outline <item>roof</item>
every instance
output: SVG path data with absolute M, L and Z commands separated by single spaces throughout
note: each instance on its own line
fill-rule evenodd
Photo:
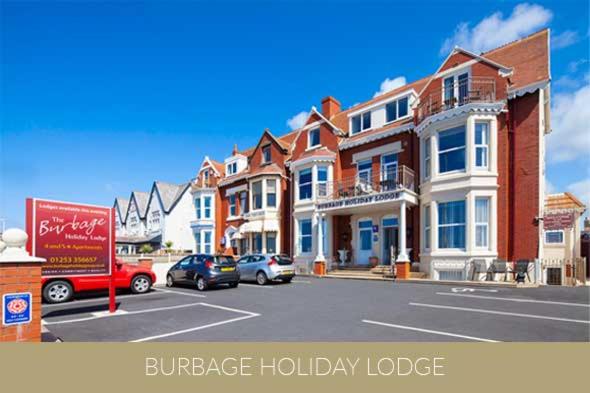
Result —
M 249 172 L 249 176 L 247 177 L 252 177 L 260 175 L 269 174 L 274 174 L 283 175 L 284 173 L 283 169 L 282 169 L 275 163 L 270 163 L 272 164 L 265 165 L 254 169 Z
M 130 198 L 135 199 L 138 212 L 141 218 L 145 218 L 145 217 L 147 213 L 147 208 L 150 194 L 146 192 L 134 191 L 132 193 L 132 197 Z
M 482 53 L 481 56 L 485 57 L 497 62 L 513 68 L 513 74 L 510 78 L 512 84 L 510 89 L 519 89 L 529 85 L 550 79 L 549 60 L 549 30 L 545 29 L 518 40 L 517 40 L 495 49 Z
M 125 224 L 127 212 L 129 204 L 129 199 L 123 198 L 118 196 L 115 200 L 115 204 L 113 204 L 117 207 L 118 211 L 119 219 Z
M 566 210 L 570 209 L 581 210 L 585 210 L 586 206 L 577 198 L 572 194 L 568 192 L 563 193 L 547 195 L 545 201 L 545 206 L 546 210 Z
M 379 128 L 358 133 L 341 141 L 339 146 L 341 150 L 354 147 L 366 143 L 372 142 L 393 135 L 413 129 L 414 127 L 413 117 L 411 116 L 402 120 L 396 121 Z
M 176 204 L 180 199 L 184 193 L 189 187 L 190 183 L 177 184 L 155 181 L 152 189 L 157 191 L 163 206 L 165 213 L 169 213 Z M 150 200 L 153 196 L 153 190 L 151 195 L 150 196 Z
M 348 114 L 355 111 L 368 107 L 378 102 L 386 100 L 399 94 L 406 91 L 414 90 L 418 93 L 428 82 L 431 76 L 427 76 L 418 80 L 397 88 L 354 106 L 344 111 L 339 112 L 330 119 L 336 126 L 345 131 L 348 131 L 349 127 Z

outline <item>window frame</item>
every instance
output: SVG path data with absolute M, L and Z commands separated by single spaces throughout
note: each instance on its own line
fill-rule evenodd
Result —
M 490 166 L 490 133 L 491 123 L 488 121 L 475 121 L 473 129 L 474 129 L 474 139 L 473 137 L 475 159 L 474 160 L 474 168 L 478 170 L 489 170 Z M 480 144 L 477 143 L 478 125 L 486 125 L 485 131 L 482 135 L 482 140 Z M 480 149 L 484 152 L 484 156 L 485 165 L 477 165 L 478 157 L 478 150 Z
M 363 173 L 368 173 L 367 180 L 369 185 L 371 183 L 372 177 L 372 158 L 370 158 L 366 159 L 360 160 L 356 162 L 356 184 L 361 184 L 361 180 L 360 182 L 362 172 Z M 369 168 L 361 169 L 358 168 L 362 165 L 361 164 L 367 163 L 368 161 L 370 164 Z
M 203 218 L 206 219 L 211 219 L 212 215 L 212 197 L 207 195 L 203 196 Z M 209 205 L 208 207 L 207 205 L 207 201 Z
M 272 160 L 271 145 L 269 144 L 267 145 L 266 145 L 261 148 L 262 154 L 262 163 L 264 164 L 268 164 L 272 162 Z
M 197 220 L 200 220 L 202 217 L 202 210 L 201 212 L 202 207 L 201 200 L 201 196 L 199 196 L 195 198 L 195 204 L 196 216 Z
M 237 212 L 236 205 L 236 195 L 235 193 L 231 193 L 228 198 L 229 210 L 229 216 L 232 217 L 236 216 Z
M 446 175 L 448 174 L 466 172 L 467 170 L 467 131 L 467 124 L 463 123 L 461 125 L 455 126 L 441 130 L 437 131 L 437 135 L 438 147 L 437 151 L 438 165 L 438 175 Z M 441 169 L 441 155 L 451 153 L 459 150 L 463 150 L 463 169 L 456 169 L 448 170 L 443 172 Z M 441 134 L 449 131 L 458 129 L 459 128 L 463 128 L 463 145 L 442 150 L 441 150 L 440 146 L 441 140 Z
M 544 244 L 552 246 L 561 245 L 565 245 L 565 231 L 562 229 L 558 230 L 546 230 L 545 229 L 543 238 L 544 240 Z M 561 236 L 561 241 L 559 242 L 548 242 L 547 239 L 547 235 L 550 234 L 557 234 L 558 232 Z
M 321 146 L 320 127 L 319 127 L 311 129 L 308 133 L 308 150 L 317 146 Z M 313 143 L 314 138 L 313 135 L 317 135 L 317 143 Z
M 277 201 L 278 203 L 277 196 L 277 183 L 276 179 L 265 179 L 266 185 L 266 194 L 265 198 L 266 202 L 266 207 L 269 208 L 273 208 L 273 209 L 277 208 Z M 271 185 L 271 183 L 274 187 L 274 192 L 272 193 L 269 192 L 269 185 Z M 274 201 L 272 205 L 268 202 L 270 202 L 269 196 L 274 195 Z
M 474 234 L 475 248 L 480 249 L 489 249 L 490 245 L 490 229 L 491 207 L 491 198 L 487 196 L 476 196 L 474 200 Z M 477 214 L 477 209 L 478 201 L 485 201 L 487 206 L 486 214 L 487 218 L 486 222 L 482 221 L 478 221 Z M 479 239 L 477 231 L 479 227 L 485 228 L 485 245 L 478 244 Z
M 355 135 L 362 132 L 369 130 L 372 128 L 372 111 L 368 110 L 351 117 L 350 120 L 350 125 L 351 135 Z M 354 131 L 354 126 L 353 128 L 354 120 L 355 118 L 359 118 L 360 122 L 359 123 L 360 127 L 358 131 Z M 368 127 L 365 123 L 365 116 L 368 115 Z
M 405 95 L 389 102 L 385 103 L 385 124 L 388 124 L 410 116 L 409 99 L 411 95 Z M 404 101 L 402 100 L 406 100 L 406 114 L 400 117 L 400 101 Z M 393 106 L 395 110 L 395 117 L 392 119 L 389 118 L 389 113 L 388 108 Z
M 439 202 L 437 207 L 438 209 L 437 233 L 438 245 L 438 249 L 451 250 L 466 250 L 467 242 L 467 203 L 465 199 L 460 199 L 458 200 L 454 200 L 442 202 Z M 440 210 L 442 206 L 452 203 L 456 203 L 461 202 L 463 206 L 463 213 L 464 219 L 462 223 L 451 223 L 441 224 L 441 217 Z M 462 225 L 463 229 L 463 243 L 462 247 L 442 247 L 441 242 L 441 228 L 446 228 L 457 227 Z
M 328 166 L 326 165 L 319 165 L 315 168 L 317 168 L 316 181 L 317 185 L 316 188 L 318 192 L 317 191 L 317 196 L 319 197 L 323 197 L 327 196 L 328 172 L 329 174 Z M 325 180 L 320 180 L 320 171 L 325 171 Z M 322 184 L 324 187 L 320 187 Z M 313 195 L 313 190 L 312 193 Z
M 306 168 L 298 171 L 298 184 L 297 197 L 298 201 L 305 201 L 312 200 L 313 196 L 313 172 L 312 168 Z M 301 198 L 302 193 L 301 192 L 302 186 L 309 186 L 310 188 L 309 197 Z M 307 173 L 309 170 L 309 179 L 308 183 L 307 181 L 303 183 L 301 182 L 301 178 L 303 173 Z
M 263 185 L 262 180 L 258 180 L 251 183 L 252 187 L 252 211 L 259 210 L 263 209 L 264 205 L 264 198 Z M 256 201 L 256 197 L 257 195 L 255 191 L 256 187 L 256 183 L 260 185 L 260 191 L 259 195 L 260 195 L 260 205 L 258 208 Z
M 298 221 L 298 249 L 299 255 L 310 255 L 313 251 L 313 226 L 311 218 L 307 219 L 302 219 Z M 309 250 L 305 251 L 303 249 L 303 238 L 306 238 L 309 237 Z M 303 234 L 303 225 L 308 223 L 310 229 L 309 234 Z
M 248 195 L 247 191 L 240 191 L 239 193 L 240 211 L 240 215 L 246 214 L 248 211 Z
M 424 179 L 427 180 L 431 178 L 432 170 L 432 136 L 428 136 L 425 140 L 424 145 L 424 160 L 423 164 L 424 168 Z
M 430 250 L 431 248 L 431 227 L 432 229 L 431 220 L 431 206 L 431 204 L 424 205 L 423 213 L 424 217 L 423 221 L 424 229 L 424 249 L 426 250 Z
M 272 254 L 276 254 L 277 252 L 277 241 L 276 243 L 277 237 L 277 233 L 275 232 L 265 232 L 265 235 L 266 253 Z M 274 241 L 274 249 L 272 250 L 269 249 L 269 240 L 271 237 Z

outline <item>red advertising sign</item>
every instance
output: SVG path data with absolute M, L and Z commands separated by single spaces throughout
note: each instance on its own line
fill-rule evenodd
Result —
M 574 226 L 574 212 L 560 212 L 558 213 L 548 213 L 544 215 L 544 230 L 556 230 L 570 228 Z
M 28 199 L 26 204 L 28 241 L 27 249 L 33 256 L 45 258 L 47 262 L 42 265 L 42 276 L 51 276 L 111 275 L 111 267 L 114 257 L 114 209 L 105 207 L 36 199 Z

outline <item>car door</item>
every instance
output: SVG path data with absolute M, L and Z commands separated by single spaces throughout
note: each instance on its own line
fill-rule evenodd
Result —
M 180 260 L 175 267 L 175 268 L 171 273 L 173 277 L 175 282 L 177 282 L 182 283 L 187 281 L 186 274 L 189 265 L 193 259 L 193 256 L 189 256 Z
M 240 272 L 240 277 L 242 280 L 246 280 L 250 279 L 249 274 L 251 256 L 244 256 L 238 260 L 238 264 Z
M 194 283 L 199 270 L 200 264 L 202 264 L 204 259 L 202 255 L 196 255 L 191 257 L 189 264 L 184 268 L 185 274 L 184 272 L 185 281 L 188 283 Z

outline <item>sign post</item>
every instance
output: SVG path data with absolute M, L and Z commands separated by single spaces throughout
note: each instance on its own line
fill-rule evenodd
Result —
M 26 204 L 27 221 L 25 226 L 29 235 L 27 249 L 32 256 L 41 257 L 48 261 L 42 265 L 42 277 L 99 276 L 109 276 L 109 311 L 115 312 L 115 284 L 113 276 L 116 268 L 115 263 L 115 224 L 113 208 L 65 202 L 28 198 Z

